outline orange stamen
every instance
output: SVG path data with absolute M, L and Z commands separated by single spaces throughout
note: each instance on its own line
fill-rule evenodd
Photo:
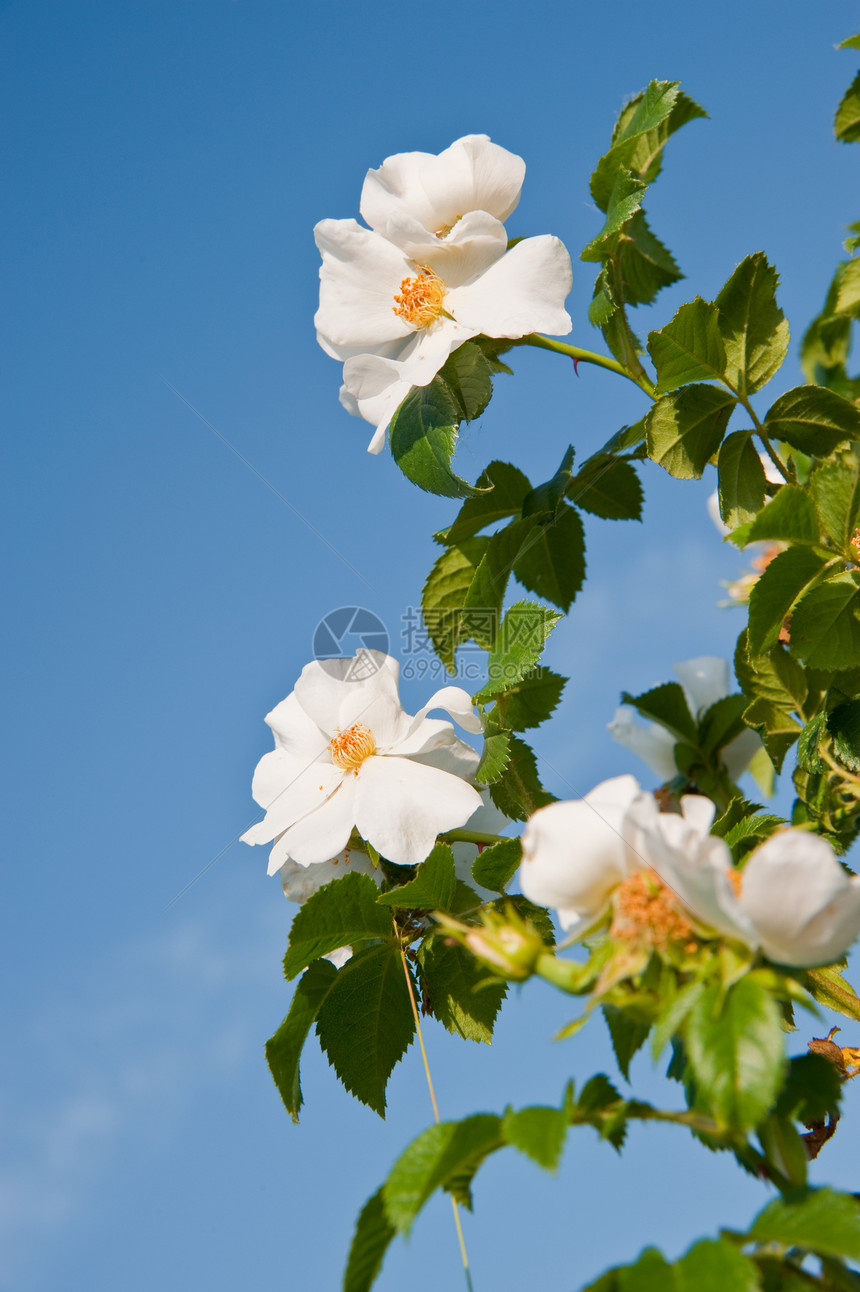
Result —
M 611 930 L 613 936 L 638 943 L 644 943 L 665 951 L 672 942 L 684 944 L 686 950 L 695 949 L 692 928 L 675 896 L 654 871 L 635 872 L 616 889 L 614 897 L 614 917 Z
M 358 769 L 365 760 L 376 753 L 375 739 L 371 730 L 357 722 L 343 732 L 338 732 L 331 740 L 328 747 L 333 763 L 345 771 L 352 770 L 357 774 Z
M 446 290 L 443 281 L 427 266 L 416 265 L 417 275 L 402 280 L 400 294 L 394 296 L 393 312 L 417 330 L 429 327 L 443 312 L 442 305 Z

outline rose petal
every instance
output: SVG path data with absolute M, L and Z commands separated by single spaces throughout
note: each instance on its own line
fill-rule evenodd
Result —
M 368 758 L 362 765 L 356 778 L 355 823 L 361 835 L 383 855 L 396 864 L 415 865 L 423 861 L 432 849 L 439 833 L 462 825 L 482 803 L 478 792 L 458 777 L 409 759 L 389 756 Z

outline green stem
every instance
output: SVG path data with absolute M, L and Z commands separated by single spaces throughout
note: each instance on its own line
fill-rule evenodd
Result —
M 638 377 L 632 374 L 619 362 L 615 359 L 568 344 L 536 333 L 532 333 L 513 343 L 517 345 L 525 344 L 563 354 L 578 362 L 584 362 L 599 366 L 620 375 L 633 382 L 651 398 L 655 398 L 654 387 L 647 377 Z
M 751 417 L 757 433 L 769 457 L 786 482 L 793 482 L 793 476 L 786 468 L 776 453 L 756 413 L 747 397 L 739 394 L 733 387 L 729 386 L 733 393 L 737 394 L 742 405 Z
M 463 842 L 477 844 L 493 845 L 502 842 L 509 842 L 512 837 L 462 829 L 456 829 L 439 834 L 438 838 L 445 843 Z

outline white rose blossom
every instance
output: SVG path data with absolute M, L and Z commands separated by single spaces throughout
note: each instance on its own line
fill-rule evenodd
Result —
M 659 812 L 653 799 L 645 795 L 632 805 L 626 821 L 638 852 L 699 921 L 762 952 L 775 963 L 803 968 L 831 963 L 841 957 L 860 934 L 860 877 L 847 875 L 827 841 L 798 827 L 779 830 L 750 853 L 742 869 L 734 868 L 728 845 L 708 833 L 714 817 L 714 804 L 703 796 L 683 796 L 682 816 Z
M 674 756 L 675 736 L 656 721 L 644 726 L 637 722 L 630 707 L 623 706 L 618 709 L 608 727 L 614 739 L 642 759 L 651 770 L 665 782 L 679 773 Z M 709 707 L 731 693 L 729 666 L 725 659 L 704 656 L 674 665 L 674 672 L 679 679 L 692 716 L 698 720 Z M 720 750 L 720 759 L 735 782 L 748 766 L 762 745 L 759 735 L 747 728 Z
M 354 659 L 311 662 L 304 668 L 293 692 L 265 717 L 275 736 L 275 749 L 262 757 L 255 772 L 251 793 L 267 814 L 242 836 L 245 843 L 264 844 L 275 841 L 269 860 L 269 874 L 279 871 L 289 857 L 301 867 L 331 861 L 347 846 L 353 828 L 385 857 L 398 864 L 418 864 L 429 854 L 440 832 L 462 826 L 481 805 L 480 795 L 468 781 L 478 764 L 477 752 L 456 737 L 451 723 L 426 716 L 431 709 L 444 708 L 467 730 L 477 733 L 481 726 L 467 693 L 458 687 L 443 687 L 414 718 L 403 711 L 398 694 L 399 664 L 380 651 L 360 651 Z
M 634 776 L 623 775 L 600 783 L 581 800 L 556 802 L 538 810 L 529 818 L 522 836 L 523 860 L 519 874 L 522 893 L 536 904 L 556 908 L 560 926 L 575 937 L 595 922 L 607 909 L 613 891 L 642 864 L 628 842 L 624 823 L 629 806 L 644 794 Z

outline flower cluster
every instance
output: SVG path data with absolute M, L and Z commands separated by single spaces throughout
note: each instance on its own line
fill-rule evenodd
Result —
M 476 335 L 515 340 L 536 331 L 565 335 L 573 325 L 563 306 L 572 284 L 571 260 L 561 241 L 549 235 L 521 239 L 509 248 L 504 222 L 517 205 L 525 171 L 524 161 L 481 134 L 460 139 L 438 155 L 415 152 L 391 156 L 378 169 L 367 172 L 359 209 L 369 228 L 352 219 L 325 219 L 315 226 L 315 238 L 322 257 L 320 303 L 315 319 L 318 341 L 327 354 L 344 362 L 341 401 L 348 410 L 377 426 L 368 449 L 379 452 L 391 417 L 412 387 L 428 385 L 454 349 Z
M 709 833 L 716 809 L 704 796 L 688 795 L 681 799 L 681 813 L 661 811 L 654 796 L 642 791 L 633 777 L 624 776 L 603 782 L 578 802 L 557 802 L 534 813 L 523 834 L 522 892 L 532 901 L 557 908 L 560 925 L 574 936 L 583 936 L 611 910 L 613 934 L 663 949 L 668 942 L 687 943 L 691 937 L 720 935 L 741 942 L 781 966 L 812 967 L 837 961 L 860 934 L 860 877 L 847 875 L 827 841 L 801 828 L 782 828 L 751 851 L 742 868 L 734 867 L 727 843 Z

